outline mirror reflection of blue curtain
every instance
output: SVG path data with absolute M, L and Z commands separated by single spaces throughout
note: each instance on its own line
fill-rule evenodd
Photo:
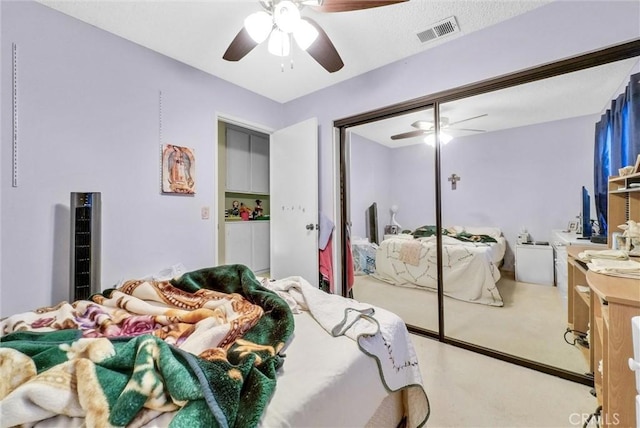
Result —
M 597 217 L 600 228 L 601 234 L 606 234 L 608 229 L 607 220 L 607 208 L 608 176 L 618 175 L 618 169 L 630 165 L 634 165 L 637 157 L 640 153 L 640 72 L 631 76 L 630 81 L 624 92 L 611 102 L 611 107 L 601 116 L 601 120 L 595 125 L 594 168 L 594 194 Z

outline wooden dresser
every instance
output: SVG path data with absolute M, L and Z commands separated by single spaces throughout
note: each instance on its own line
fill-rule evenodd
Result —
M 568 247 L 569 291 L 569 326 L 573 329 L 585 332 L 589 329 L 589 348 L 583 348 L 585 355 L 594 374 L 594 382 L 598 402 L 602 407 L 601 426 L 634 427 L 636 422 L 635 398 L 636 394 L 635 377 L 628 365 L 628 359 L 633 357 L 633 347 L 631 325 L 631 317 L 640 316 L 640 281 L 636 280 L 599 274 L 588 270 L 585 264 L 578 259 L 578 255 L 585 247 Z M 587 286 L 589 291 L 582 291 L 579 286 Z

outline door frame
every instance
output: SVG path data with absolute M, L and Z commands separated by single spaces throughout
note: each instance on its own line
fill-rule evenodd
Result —
M 216 171 L 214 175 L 214 200 L 211 218 L 214 223 L 214 229 L 217 238 L 215 241 L 213 262 L 216 266 L 220 264 L 220 247 L 224 248 L 225 240 L 224 221 L 224 217 L 221 218 L 219 211 L 222 203 L 223 207 L 225 189 L 224 188 L 224 182 L 220 180 L 220 165 L 222 160 L 219 157 L 220 131 L 218 122 L 222 122 L 262 133 L 270 136 L 276 129 L 261 124 L 249 121 L 245 119 L 224 113 L 216 112 L 214 116 L 214 124 L 215 146 L 213 163 L 216 167 Z
M 217 238 L 214 247 L 214 255 L 213 259 L 214 265 L 219 265 L 221 261 L 220 252 L 220 248 L 224 248 L 225 243 L 224 216 L 220 216 L 220 207 L 224 205 L 224 181 L 221 181 L 220 172 L 219 143 L 220 134 L 219 121 L 232 125 L 269 135 L 269 141 L 271 144 L 271 135 L 278 130 L 274 128 L 221 112 L 216 112 L 214 116 L 214 124 L 215 146 L 213 159 L 213 163 L 216 167 L 216 172 L 214 175 L 214 189 L 213 208 L 211 218 L 214 223 L 214 229 Z M 342 292 L 340 279 L 342 274 L 342 266 L 340 263 L 340 257 L 342 252 L 340 244 L 341 241 L 336 237 L 339 232 L 337 226 L 334 230 L 334 239 L 332 240 L 333 282 L 336 286 L 335 293 L 339 294 Z M 334 199 L 334 222 L 337 225 L 340 211 L 339 199 L 335 200 L 336 194 L 338 198 L 340 194 L 337 190 L 334 185 L 339 183 L 339 169 L 334 161 L 333 187 Z M 333 152 L 334 160 L 337 159 L 338 153 L 335 149 L 335 142 L 339 141 L 339 137 L 336 133 L 338 128 L 334 128 L 334 136 Z M 320 200 L 318 200 L 318 207 L 320 204 Z

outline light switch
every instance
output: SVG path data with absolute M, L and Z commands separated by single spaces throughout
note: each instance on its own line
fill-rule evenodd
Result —
M 207 220 L 205 219 L 209 219 L 210 215 L 210 208 L 207 206 L 201 208 L 201 218 Z

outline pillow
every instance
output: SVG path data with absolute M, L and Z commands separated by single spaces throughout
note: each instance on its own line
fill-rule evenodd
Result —
M 414 239 L 414 236 L 412 234 L 402 233 L 401 234 L 393 235 L 391 236 L 396 239 L 401 239 L 410 240 Z
M 449 230 L 450 233 L 449 234 L 453 235 L 458 234 L 464 232 L 464 226 L 452 226 L 446 229 Z
M 465 232 L 472 235 L 487 235 L 495 239 L 496 239 L 502 236 L 501 228 L 491 227 L 471 227 L 467 226 L 463 228 Z

